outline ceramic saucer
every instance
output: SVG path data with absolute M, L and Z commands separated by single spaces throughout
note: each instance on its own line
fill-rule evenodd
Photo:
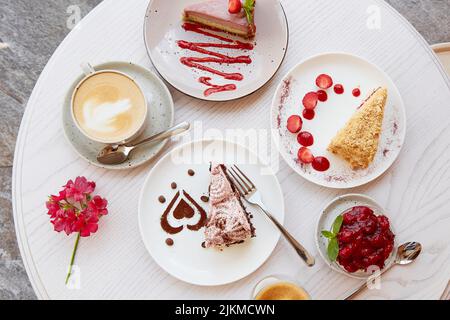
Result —
M 148 101 L 148 124 L 141 135 L 137 140 L 141 138 L 147 137 L 167 129 L 173 125 L 174 115 L 174 107 L 172 98 L 168 89 L 165 85 L 162 80 L 149 70 L 130 62 L 117 62 L 105 63 L 93 66 L 95 70 L 116 70 L 125 73 L 134 79 L 141 87 Z M 164 146 L 168 140 L 156 143 L 152 143 L 144 145 L 134 150 L 129 159 L 125 163 L 114 165 L 106 165 L 97 161 L 96 157 L 98 153 L 104 146 L 104 144 L 92 141 L 82 134 L 76 126 L 70 113 L 71 103 L 71 96 L 73 91 L 78 83 L 84 76 L 80 67 L 80 75 L 68 89 L 64 103 L 62 115 L 63 125 L 65 135 L 70 144 L 80 156 L 90 163 L 96 166 L 107 169 L 124 169 L 133 168 L 138 166 L 153 158 Z

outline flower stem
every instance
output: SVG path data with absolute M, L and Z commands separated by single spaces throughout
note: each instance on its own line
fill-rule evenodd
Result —
M 66 277 L 65 284 L 67 285 L 69 279 L 71 275 L 73 263 L 74 263 L 74 260 L 78 245 L 80 237 L 80 233 L 78 233 L 76 239 L 72 254 L 70 262 L 70 264 L 67 276 Z

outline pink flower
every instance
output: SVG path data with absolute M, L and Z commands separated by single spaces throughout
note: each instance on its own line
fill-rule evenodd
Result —
M 51 195 L 50 198 L 52 201 L 57 202 L 61 201 L 66 200 L 66 192 L 67 191 L 63 190 L 61 191 L 60 191 L 58 195 Z
M 108 214 L 107 205 L 108 203 L 106 199 L 100 197 L 100 196 L 97 195 L 93 197 L 93 198 L 88 204 L 88 208 L 92 209 L 90 210 L 95 210 L 99 216 L 102 216 Z
M 82 201 L 85 197 L 87 195 L 93 192 L 95 188 L 95 182 L 89 181 L 84 177 L 77 177 L 74 182 L 70 179 L 64 187 L 64 191 L 66 195 L 67 198 L 71 198 L 75 201 Z
M 96 186 L 94 182 L 88 180 L 84 177 L 77 177 L 75 181 L 69 180 L 60 192 L 56 195 L 51 195 L 46 203 L 51 222 L 54 226 L 54 230 L 58 232 L 64 231 L 68 235 L 74 232 L 80 233 L 80 236 L 85 237 L 97 231 L 99 218 L 104 215 L 108 214 L 107 205 L 107 200 L 97 195 L 92 198 L 92 193 Z
M 57 212 L 60 208 L 59 203 L 55 202 L 51 200 L 50 200 L 46 202 L 46 206 L 48 210 L 48 215 L 50 215 L 52 219 L 53 218 L 56 216 Z
M 95 182 L 89 181 L 84 177 L 77 177 L 75 181 L 69 180 L 60 192 L 56 195 L 50 195 L 46 204 L 47 212 L 50 217 L 50 221 L 53 225 L 55 231 L 59 232 L 63 231 L 68 235 L 74 232 L 78 233 L 72 255 L 72 259 L 70 263 L 70 267 L 66 279 L 66 285 L 71 274 L 73 259 L 76 253 L 78 245 L 78 241 L 80 237 L 87 237 L 98 230 L 98 223 L 101 216 L 108 214 L 107 205 L 107 200 L 97 195 L 92 198 L 92 194 L 96 186 Z
M 86 209 L 79 213 L 77 220 L 74 226 L 76 232 L 80 232 L 81 237 L 85 237 L 91 234 L 96 232 L 98 228 L 98 222 L 100 217 L 108 213 L 107 206 L 107 200 L 102 198 L 99 196 L 94 196 L 88 203 Z
M 56 212 L 56 216 L 51 222 L 54 226 L 54 230 L 58 232 L 64 231 L 67 235 L 71 234 L 74 230 L 74 222 L 76 221 L 77 217 L 74 210 L 72 209 L 60 209 Z
M 76 221 L 73 226 L 74 227 L 74 231 L 79 232 L 80 232 L 81 237 L 86 237 L 90 235 L 91 233 L 95 233 L 97 231 L 99 218 L 96 211 L 91 211 L 93 210 L 86 209 L 79 214 Z

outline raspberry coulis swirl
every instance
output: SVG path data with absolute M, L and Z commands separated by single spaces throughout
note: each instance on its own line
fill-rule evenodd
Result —
M 187 22 L 182 25 L 184 30 L 201 34 L 225 42 L 225 43 L 192 42 L 178 39 L 177 43 L 180 48 L 206 55 L 206 57 L 181 57 L 180 62 L 186 66 L 208 72 L 222 77 L 227 80 L 242 81 L 244 77 L 241 73 L 229 73 L 218 70 L 204 64 L 204 63 L 231 64 L 249 64 L 253 62 L 248 55 L 235 56 L 231 56 L 212 51 L 204 48 L 221 48 L 237 50 L 253 50 L 253 44 L 230 39 L 210 32 L 205 30 L 219 31 L 217 29 Z M 211 88 L 204 90 L 204 96 L 208 96 L 214 93 L 225 91 L 229 91 L 236 90 L 236 84 L 217 85 L 210 82 L 211 77 L 200 77 L 197 81 Z

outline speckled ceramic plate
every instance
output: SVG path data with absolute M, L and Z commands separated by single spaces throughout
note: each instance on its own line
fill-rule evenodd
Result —
M 350 188 L 359 186 L 374 180 L 385 172 L 393 163 L 398 156 L 403 145 L 406 131 L 406 116 L 403 101 L 399 92 L 394 83 L 386 73 L 371 63 L 360 57 L 345 53 L 325 53 L 307 59 L 300 63 L 288 72 L 279 85 L 272 100 L 271 119 L 272 132 L 281 154 L 290 167 L 307 180 L 322 186 L 334 188 Z M 339 157 L 327 151 L 327 147 L 332 139 L 345 124 L 367 97 L 380 86 L 388 88 L 388 98 L 386 104 L 382 130 L 377 151 L 374 160 L 367 169 L 353 170 L 347 162 Z M 297 141 L 297 135 L 289 132 L 286 127 L 288 117 L 294 114 L 302 116 L 302 99 L 308 91 L 318 91 L 315 81 L 318 75 L 327 73 L 333 78 L 334 84 L 343 84 L 345 93 L 338 95 L 331 88 L 327 90 L 328 98 L 327 102 L 319 102 L 315 110 L 315 118 L 311 120 L 303 119 L 303 126 L 302 131 L 309 131 L 314 137 L 314 143 L 310 148 L 314 156 L 326 156 L 330 162 L 330 168 L 324 172 L 315 171 L 311 165 L 303 165 L 298 159 L 297 153 L 301 146 Z M 351 91 L 355 88 L 359 88 L 361 93 L 360 97 L 354 97 Z
M 343 213 L 354 206 L 366 206 L 372 209 L 376 215 L 386 215 L 389 219 L 389 216 L 382 206 L 378 204 L 375 200 L 367 196 L 360 194 L 349 194 L 340 196 L 334 199 L 325 207 L 320 216 L 316 227 L 315 236 L 316 244 L 320 255 L 329 267 L 336 271 L 354 278 L 358 278 L 360 279 L 367 278 L 372 274 L 362 271 L 358 271 L 354 273 L 349 273 L 341 266 L 336 262 L 332 262 L 328 257 L 327 252 L 328 240 L 321 233 L 322 230 L 330 230 L 333 223 L 337 216 Z M 394 248 L 390 256 L 385 263 L 385 269 L 389 267 L 394 261 L 397 244 L 397 236 L 394 241 Z M 391 231 L 396 235 L 395 230 L 392 225 L 392 221 L 390 219 Z
M 152 72 L 138 65 L 129 62 L 109 62 L 94 66 L 94 70 L 118 70 L 130 76 L 139 84 L 147 98 L 148 104 L 148 123 L 142 134 L 136 139 L 147 137 L 167 129 L 173 125 L 174 115 L 174 107 L 172 98 L 168 89 L 162 81 Z M 84 76 L 80 66 L 80 76 L 67 91 L 62 113 L 63 119 L 63 126 L 66 138 L 80 156 L 92 164 L 107 169 L 126 169 L 138 166 L 153 158 L 164 146 L 168 140 L 157 143 L 150 143 L 136 149 L 130 156 L 129 160 L 121 164 L 115 165 L 107 165 L 99 163 L 96 158 L 97 154 L 105 145 L 101 143 L 95 142 L 89 139 L 80 132 L 73 121 L 70 110 L 71 106 L 71 96 L 73 91 L 78 83 Z
M 219 76 L 183 65 L 180 61 L 181 56 L 204 56 L 203 54 L 195 53 L 180 48 L 176 40 L 184 40 L 194 42 L 214 42 L 219 43 L 223 42 L 203 35 L 185 31 L 182 27 L 182 12 L 186 6 L 195 3 L 201 2 L 203 0 L 179 0 L 175 1 L 159 0 L 151 0 L 147 9 L 144 24 L 144 39 L 147 50 L 153 64 L 163 78 L 178 90 L 190 96 L 204 100 L 213 101 L 227 101 L 247 96 L 260 88 L 272 78 L 279 68 L 286 55 L 289 37 L 288 22 L 279 0 L 272 0 L 256 1 L 255 17 L 256 35 L 252 41 L 255 45 L 253 51 L 239 51 L 235 49 L 215 48 L 204 48 L 215 52 L 230 56 L 249 55 L 252 61 L 250 64 L 228 64 L 206 63 L 210 67 L 228 73 L 241 73 L 244 79 L 240 81 L 226 80 Z M 208 88 L 197 80 L 202 76 L 211 77 L 211 82 L 218 85 L 235 84 L 236 90 L 226 91 L 205 96 L 204 91 Z M 241 38 L 230 35 L 224 35 L 230 39 L 245 41 Z M 225 33 L 217 33 L 223 36 Z

